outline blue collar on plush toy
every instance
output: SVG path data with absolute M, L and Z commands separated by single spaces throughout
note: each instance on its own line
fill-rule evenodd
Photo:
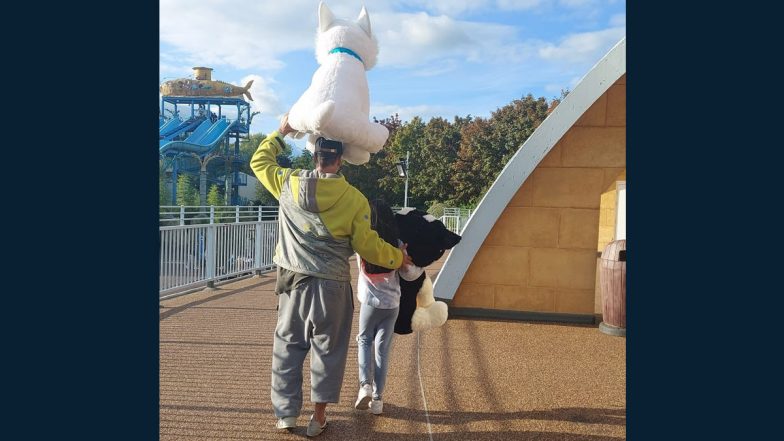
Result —
M 358 54 L 351 50 L 347 48 L 343 47 L 337 47 L 329 51 L 329 54 L 338 53 L 345 53 L 354 57 L 364 64 L 364 63 Z

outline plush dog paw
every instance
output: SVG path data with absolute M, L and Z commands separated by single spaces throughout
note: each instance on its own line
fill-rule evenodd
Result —
M 437 301 L 426 307 L 428 308 L 417 307 L 413 315 L 411 323 L 412 325 L 412 329 L 419 332 L 441 326 L 445 323 L 448 316 L 448 308 L 445 302 Z

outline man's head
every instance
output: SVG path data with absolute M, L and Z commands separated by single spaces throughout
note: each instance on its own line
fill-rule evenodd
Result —
M 314 162 L 318 170 L 329 173 L 336 173 L 340 169 L 343 151 L 343 145 L 340 141 L 330 140 L 320 136 L 315 142 L 314 153 Z

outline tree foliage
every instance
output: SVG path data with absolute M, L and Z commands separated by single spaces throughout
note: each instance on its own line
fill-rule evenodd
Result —
M 199 206 L 199 193 L 198 186 L 194 184 L 194 180 L 189 174 L 182 174 L 178 176 L 177 185 L 177 205 L 192 206 Z
M 217 184 L 213 184 L 210 189 L 207 195 L 207 205 L 214 206 L 225 206 L 225 199 L 219 188 Z

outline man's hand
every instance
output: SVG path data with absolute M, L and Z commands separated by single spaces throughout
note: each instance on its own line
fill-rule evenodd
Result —
M 284 137 L 288 134 L 292 132 L 294 132 L 294 130 L 288 123 L 288 113 L 287 113 L 282 117 L 278 131 L 282 137 Z
M 409 265 L 413 265 L 413 261 L 411 257 L 408 255 L 406 251 L 407 247 L 407 243 L 403 243 L 400 247 L 400 248 L 403 253 L 403 257 L 402 264 L 397 268 L 401 268 L 404 266 Z

